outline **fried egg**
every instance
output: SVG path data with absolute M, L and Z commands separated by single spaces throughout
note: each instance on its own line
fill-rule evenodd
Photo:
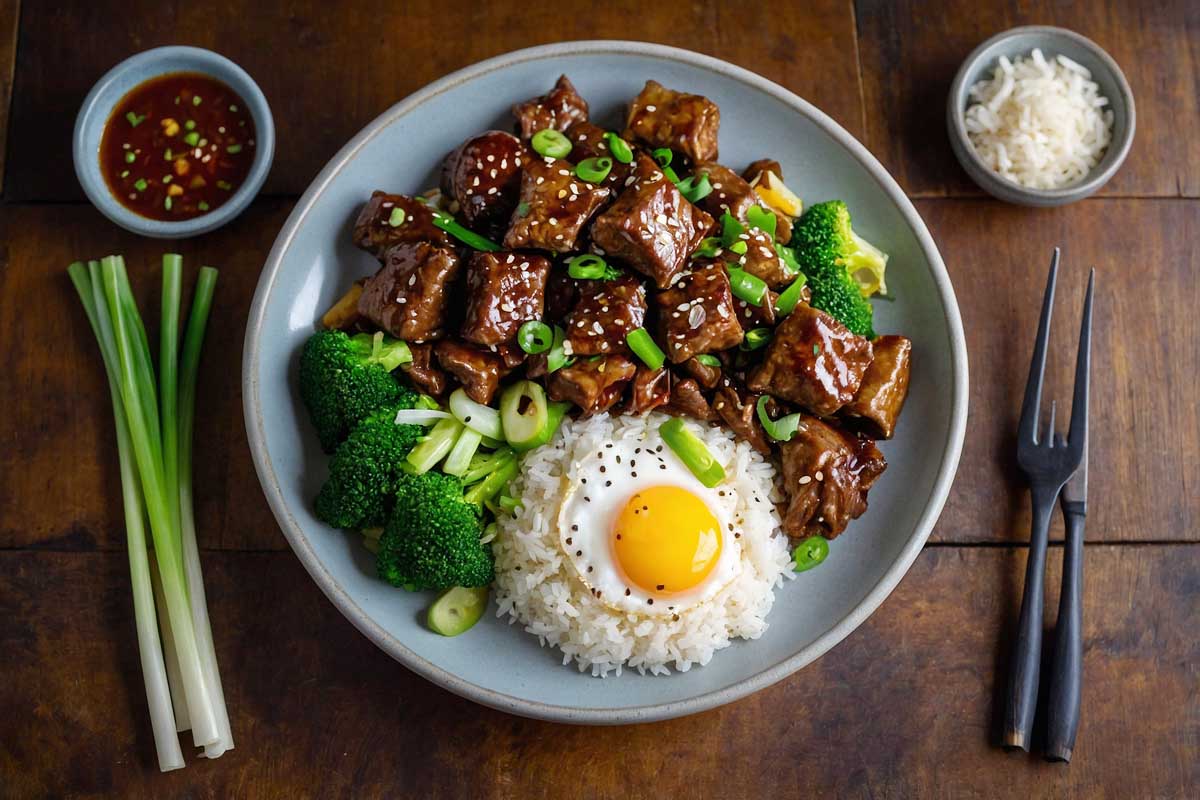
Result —
M 669 616 L 702 603 L 731 583 L 741 571 L 739 533 L 734 522 L 735 497 L 720 486 L 710 489 L 702 484 L 659 439 L 609 441 L 575 464 L 564 479 L 568 483 L 559 514 L 559 540 L 562 551 L 593 596 L 612 609 L 650 616 Z

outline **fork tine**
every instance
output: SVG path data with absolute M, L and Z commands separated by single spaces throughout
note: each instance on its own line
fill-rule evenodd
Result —
M 1043 441 L 1047 442 L 1048 446 L 1052 448 L 1056 446 L 1055 428 L 1056 412 L 1056 400 L 1052 400 L 1049 421 Z
M 1082 448 L 1087 435 L 1090 370 L 1090 347 L 1095 270 L 1091 268 L 1082 317 L 1079 346 L 1077 356 L 1075 381 L 1073 390 L 1072 411 L 1068 440 L 1072 446 Z
M 1039 325 L 1023 402 L 1018 432 L 1019 440 L 1038 443 L 1039 410 L 1046 358 L 1048 338 L 1060 255 L 1060 249 L 1055 247 L 1047 281 Z

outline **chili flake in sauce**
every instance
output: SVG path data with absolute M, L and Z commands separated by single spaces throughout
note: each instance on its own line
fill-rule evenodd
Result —
M 243 100 L 227 85 L 206 75 L 195 73 L 171 73 L 141 83 L 122 98 L 106 123 L 100 147 L 100 165 L 111 193 L 125 206 L 139 215 L 158 220 L 184 220 L 202 215 L 224 204 L 247 177 L 255 156 L 255 124 Z

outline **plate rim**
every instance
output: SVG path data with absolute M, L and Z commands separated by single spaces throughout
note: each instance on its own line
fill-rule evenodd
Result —
M 277 522 L 305 569 L 337 609 L 374 644 L 410 670 L 457 695 L 495 709 L 534 719 L 579 724 L 626 724 L 664 720 L 709 710 L 765 689 L 816 660 L 854 631 L 882 604 L 910 569 L 939 518 L 955 476 L 965 435 L 968 399 L 968 370 L 966 346 L 960 311 L 944 262 L 924 222 L 901 187 L 866 147 L 825 113 L 787 89 L 748 70 L 713 57 L 666 45 L 626 40 L 581 40 L 542 45 L 513 51 L 475 63 L 432 82 L 393 105 L 361 129 L 333 157 L 303 193 L 278 234 L 262 270 L 248 317 L 242 357 L 243 414 L 256 473 Z M 474 684 L 424 658 L 370 618 L 342 588 L 312 550 L 308 538 L 287 505 L 267 449 L 258 375 L 261 333 L 267 304 L 287 250 L 318 198 L 358 151 L 390 124 L 444 92 L 489 73 L 517 64 L 566 55 L 621 55 L 656 58 L 706 70 L 748 85 L 778 100 L 808 118 L 856 159 L 897 207 L 913 231 L 930 266 L 950 336 L 952 387 L 950 438 L 939 465 L 930 500 L 895 562 L 848 614 L 801 650 L 740 682 L 680 700 L 615 709 L 552 704 L 521 698 Z

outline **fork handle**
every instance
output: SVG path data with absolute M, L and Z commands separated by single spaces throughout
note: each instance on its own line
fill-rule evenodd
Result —
M 1004 727 L 1003 744 L 1007 747 L 1018 747 L 1028 752 L 1030 745 L 1030 736 L 1037 704 L 1043 625 L 1044 597 L 1044 577 L 1049 525 L 1058 492 L 1057 488 L 1036 488 L 1032 490 L 1032 519 L 1031 534 L 1017 638 L 1011 664 Z
M 1084 546 L 1084 528 L 1085 512 L 1083 503 L 1063 503 L 1066 532 L 1061 591 L 1055 635 L 1055 643 L 1047 704 L 1047 739 L 1045 755 L 1048 760 L 1070 762 L 1079 722 L 1082 669 L 1082 573 Z

